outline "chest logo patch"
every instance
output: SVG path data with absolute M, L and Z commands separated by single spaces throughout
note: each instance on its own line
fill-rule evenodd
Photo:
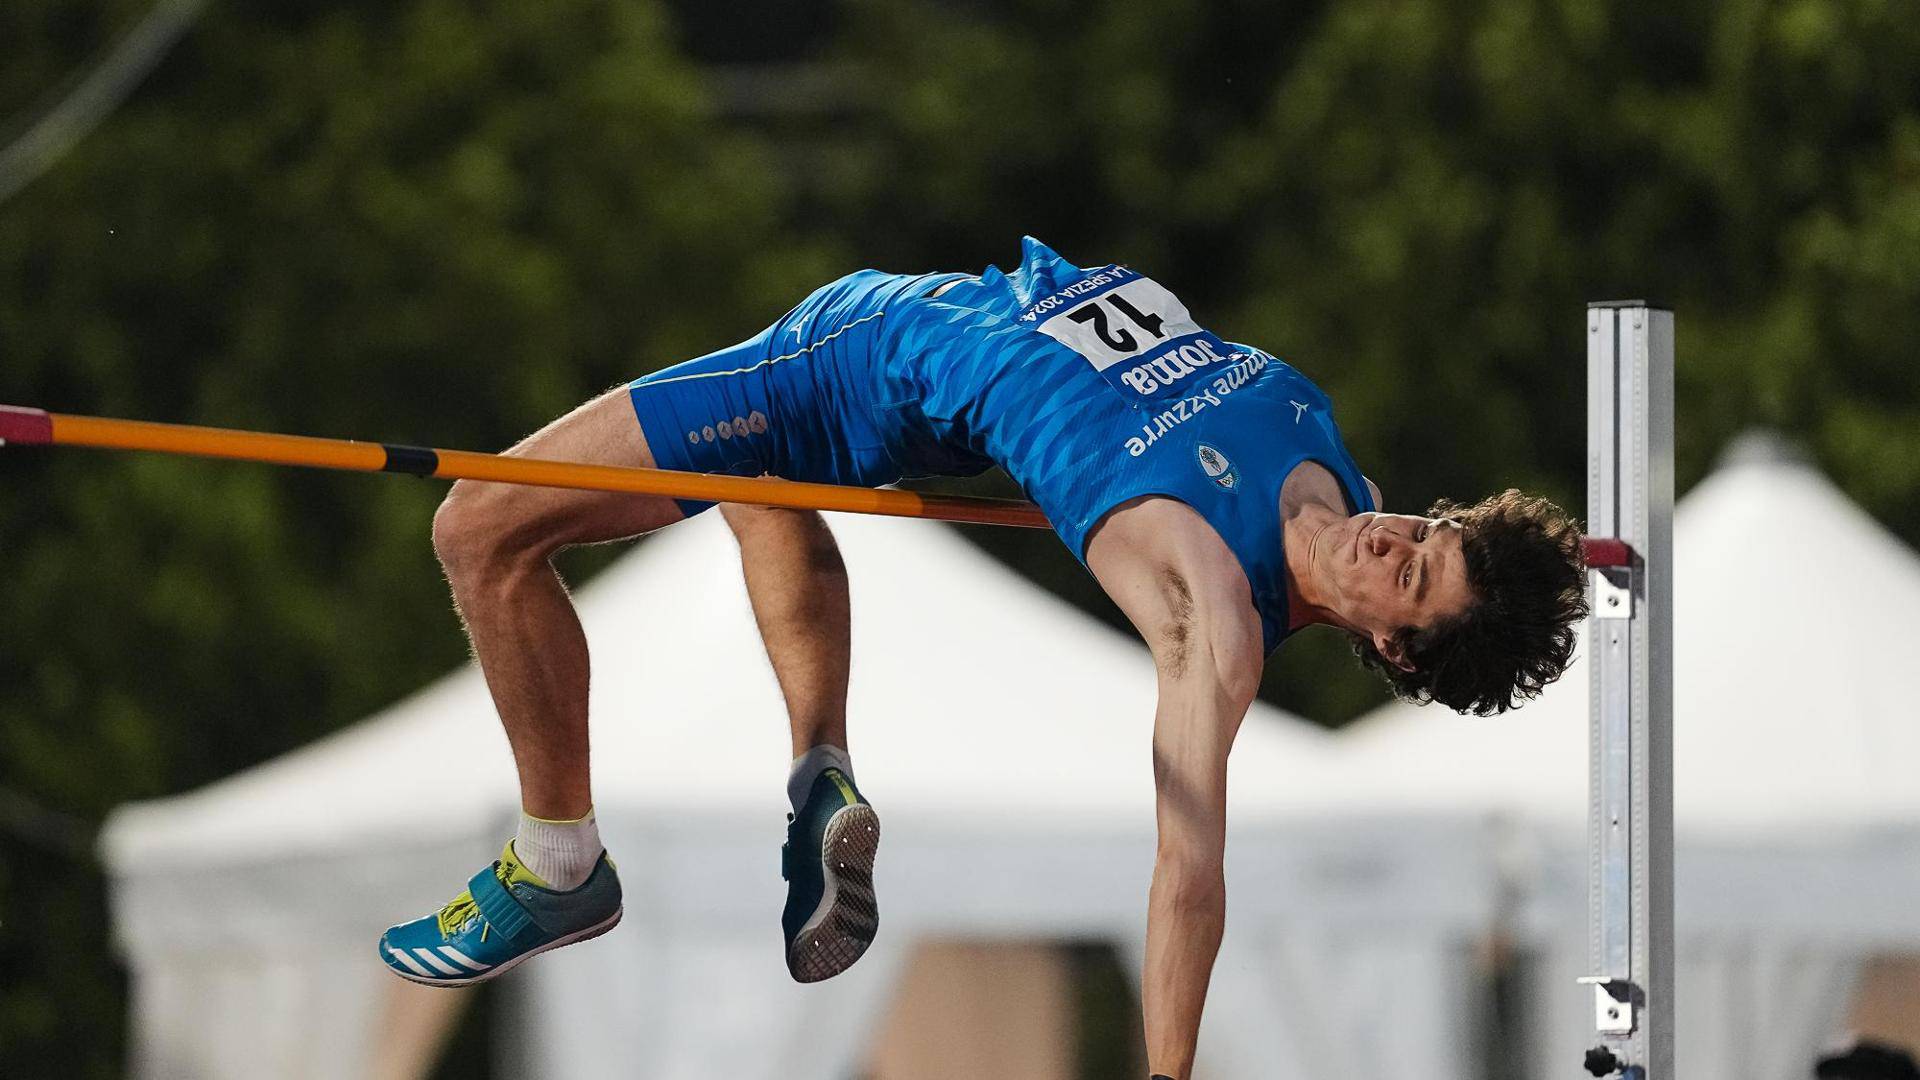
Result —
M 1200 443 L 1195 447 L 1196 458 L 1200 467 L 1213 482 L 1224 490 L 1231 491 L 1237 490 L 1238 482 L 1237 470 L 1228 458 L 1217 449 L 1205 443 Z

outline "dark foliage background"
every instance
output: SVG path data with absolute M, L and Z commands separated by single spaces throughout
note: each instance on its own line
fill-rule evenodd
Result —
M 285 0 L 265 6 L 215 2 L 123 107 L 0 209 L 0 399 L 75 412 L 497 449 L 611 383 L 745 337 L 827 277 L 867 264 L 902 270 L 1006 265 L 1028 231 L 1077 259 L 1147 266 L 1216 330 L 1290 357 L 1332 393 L 1355 453 L 1399 508 L 1515 484 L 1581 502 L 1584 301 L 1645 294 L 1680 312 L 1680 480 L 1687 487 L 1741 428 L 1769 424 L 1800 440 L 1850 494 L 1912 544 L 1920 527 L 1920 23 L 1901 0 L 1325 0 L 1296 4 L 1183 0 L 822 0 L 715 5 L 609 0 L 478 6 L 449 0 Z M 112 1076 L 122 1068 L 125 986 L 107 941 L 104 889 L 87 837 L 114 804 L 204 785 L 353 721 L 464 659 L 426 540 L 436 485 L 91 452 L 0 451 L 0 1042 L 10 1075 Z M 136 0 L 11 0 L 0 8 L 0 141 L 18 136 L 146 12 Z M 1302 635 L 1270 668 L 1267 697 L 1331 725 L 1380 701 L 1332 634 Z M 1115 614 L 1050 536 L 973 529 L 968 535 L 1050 588 L 1112 621 Z

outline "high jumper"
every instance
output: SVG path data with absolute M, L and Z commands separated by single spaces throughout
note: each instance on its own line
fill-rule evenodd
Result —
M 1549 501 L 1510 490 L 1469 506 L 1442 502 L 1423 515 L 1389 514 L 1343 444 L 1327 395 L 1287 363 L 1206 332 L 1168 289 L 1125 265 L 1080 269 L 1029 237 L 1013 273 L 853 274 L 825 286 L 748 342 L 651 374 L 588 403 L 514 447 L 510 455 L 874 487 L 917 475 L 975 475 L 997 464 L 1018 481 L 1147 642 L 1159 676 L 1153 754 L 1159 839 L 1150 895 L 1142 996 L 1150 1067 L 1159 1076 L 1185 1079 L 1192 1064 L 1204 997 L 1223 926 L 1227 750 L 1258 689 L 1265 658 L 1295 629 L 1322 622 L 1351 634 L 1357 654 L 1403 697 L 1479 713 L 1505 711 L 1564 671 L 1586 603 L 1579 528 Z M 595 829 L 588 769 L 588 653 L 583 631 L 550 560 L 561 549 L 649 534 L 713 504 L 668 498 L 457 482 L 434 519 L 434 544 L 513 749 L 524 815 L 501 857 L 441 911 L 388 930 L 379 953 L 397 975 L 449 986 L 490 978 L 535 953 L 606 931 L 620 916 L 620 886 Z M 788 969 L 802 983 L 834 976 L 858 960 L 878 930 L 872 875 L 880 820 L 856 787 L 845 717 L 849 654 L 847 570 L 817 512 L 726 504 L 757 622 L 789 712 L 793 752 L 783 928 Z

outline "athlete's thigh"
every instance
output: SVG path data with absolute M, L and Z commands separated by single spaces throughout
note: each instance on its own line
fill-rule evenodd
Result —
M 488 484 L 474 494 L 485 501 L 487 510 L 502 516 L 501 526 L 559 545 L 592 544 L 638 536 L 682 519 L 683 514 L 672 498 L 626 493 L 515 485 Z M 554 421 L 506 451 L 506 456 L 628 467 L 656 467 L 656 460 L 624 386 L 598 396 Z
M 896 275 L 867 270 L 849 274 L 816 290 L 766 330 L 736 345 L 641 377 L 629 385 L 632 400 L 661 468 L 865 487 L 881 486 L 901 479 L 907 417 L 918 414 L 913 389 L 889 378 L 889 350 L 894 348 L 884 315 L 950 275 Z M 680 509 L 690 516 L 713 504 L 682 500 Z

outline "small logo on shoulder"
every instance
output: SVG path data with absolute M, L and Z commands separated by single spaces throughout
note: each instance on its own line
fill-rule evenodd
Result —
M 1238 479 L 1237 470 L 1227 457 L 1211 445 L 1201 443 L 1196 446 L 1196 458 L 1201 468 L 1212 481 L 1225 490 L 1232 491 L 1237 490 Z
M 1297 425 L 1308 408 L 1308 404 L 1289 399 L 1290 403 L 1296 408 L 1295 422 Z

